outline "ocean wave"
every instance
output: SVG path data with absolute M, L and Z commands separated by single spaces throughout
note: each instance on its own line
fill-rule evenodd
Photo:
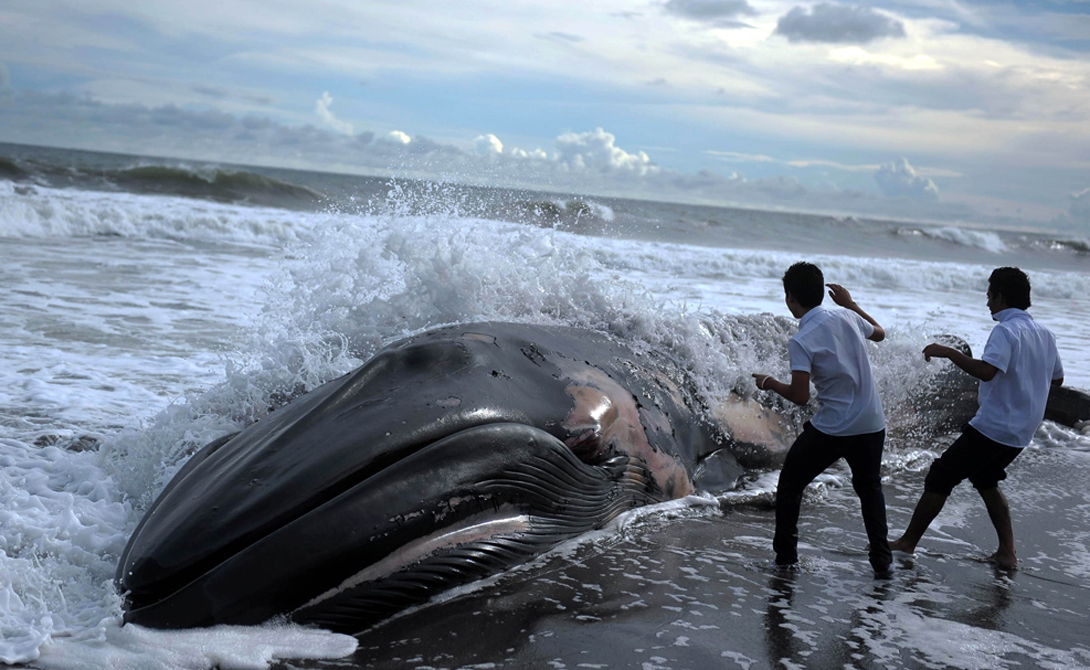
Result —
M 1029 242 L 1031 246 L 1042 249 L 1046 251 L 1060 251 L 1073 252 L 1077 255 L 1090 255 L 1090 239 L 1052 238 L 1036 239 Z
M 697 277 L 710 282 L 729 282 L 734 278 L 780 280 L 785 268 L 803 258 L 801 254 L 760 250 L 733 250 L 664 243 L 652 246 L 640 241 L 616 240 L 599 248 L 598 256 L 607 267 L 619 270 L 649 273 L 665 277 Z M 987 286 L 987 278 L 995 265 L 925 261 L 916 260 L 806 254 L 805 258 L 820 265 L 829 281 L 857 287 L 926 292 L 983 292 Z M 1055 299 L 1077 299 L 1090 293 L 1090 276 L 1065 272 L 1030 270 L 1035 297 Z
M 43 237 L 116 236 L 122 237 L 166 239 L 195 242 L 224 242 L 278 245 L 301 239 L 309 225 L 306 215 L 285 210 L 193 201 L 182 197 L 123 194 L 18 185 L 0 180 L 0 237 L 36 238 Z
M 70 152 L 58 158 L 46 149 L 33 156 L 0 156 L 0 179 L 29 183 L 44 187 L 182 196 L 229 203 L 268 205 L 310 209 L 328 200 L 325 195 L 311 187 L 249 169 L 211 165 L 191 165 L 163 160 L 114 157 L 73 162 Z
M 148 164 L 101 172 L 102 177 L 122 188 L 139 193 L 158 193 L 210 199 L 221 202 L 240 203 L 274 200 L 279 203 L 292 200 L 311 205 L 324 199 L 324 195 L 310 187 L 243 170 L 213 167 L 195 167 Z
M 997 254 L 1007 251 L 1008 247 L 997 233 L 988 231 L 981 231 L 951 226 L 946 227 L 904 227 L 896 229 L 896 234 L 900 236 L 922 236 L 956 245 L 974 248 Z
M 26 178 L 28 174 L 15 160 L 3 157 L 0 157 L 0 178 L 18 180 Z

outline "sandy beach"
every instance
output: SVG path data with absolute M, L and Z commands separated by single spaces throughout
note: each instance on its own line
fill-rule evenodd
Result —
M 483 588 L 411 611 L 362 634 L 356 657 L 333 663 L 293 663 L 282 668 L 669 668 L 675 670 L 717 668 L 1090 668 L 1090 649 L 1085 636 L 1090 620 L 1085 554 L 1088 536 L 1083 520 L 1090 507 L 1090 495 L 1081 480 L 1090 452 L 1031 448 L 1014 463 L 1004 489 L 1011 503 L 1022 566 L 1016 573 L 999 570 L 982 560 L 995 549 L 993 532 L 977 495 L 967 484 L 957 488 L 914 557 L 898 555 L 894 580 L 874 581 L 863 550 L 865 537 L 842 462 L 829 472 L 834 476 L 805 502 L 800 526 L 802 562 L 799 571 L 779 575 L 768 568 L 774 515 L 766 499 L 742 505 L 708 506 L 645 516 L 615 531 L 608 541 L 583 542 L 504 575 Z M 905 527 L 921 485 L 925 468 L 886 485 L 891 534 Z

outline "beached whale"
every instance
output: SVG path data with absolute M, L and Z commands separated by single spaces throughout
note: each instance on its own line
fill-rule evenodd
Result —
M 629 508 L 686 496 L 695 489 L 730 488 L 747 465 L 774 463 L 789 441 L 774 413 L 742 398 L 707 413 L 688 387 L 686 372 L 667 356 L 636 352 L 605 336 L 584 330 L 485 322 L 438 329 L 390 345 L 357 370 L 304 395 L 240 433 L 217 440 L 194 455 L 151 506 L 120 559 L 116 580 L 126 602 L 126 620 L 151 627 L 193 627 L 223 623 L 256 624 L 278 615 L 340 631 L 358 631 L 367 624 L 449 588 L 495 573 L 607 522 Z

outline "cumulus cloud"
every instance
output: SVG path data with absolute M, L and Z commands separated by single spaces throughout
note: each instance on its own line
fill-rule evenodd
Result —
M 629 153 L 615 145 L 615 136 L 598 127 L 595 131 L 582 133 L 566 132 L 556 139 L 557 159 L 559 163 L 573 170 L 595 170 L 603 172 L 625 172 L 644 175 L 658 170 L 645 152 Z
M 778 20 L 775 32 L 793 42 L 853 43 L 860 44 L 887 37 L 900 38 L 905 37 L 904 23 L 866 6 L 853 6 L 822 3 L 809 9 L 799 6 L 792 9 Z
M 536 148 L 530 151 L 528 151 L 518 148 L 514 148 L 508 154 L 517 159 L 528 160 L 543 161 L 548 159 L 548 154 L 540 148 Z
M 907 197 L 918 200 L 938 200 L 939 191 L 933 181 L 918 174 L 905 158 L 901 157 L 892 163 L 881 166 L 875 173 L 875 179 L 879 187 L 886 196 L 893 197 Z
M 493 134 L 479 135 L 474 141 L 474 151 L 479 155 L 498 155 L 503 153 L 503 143 Z
M 407 145 L 411 143 L 412 139 L 408 134 L 398 130 L 392 130 L 383 137 L 384 140 L 393 144 L 403 145 Z
M 746 0 L 667 0 L 663 7 L 667 12 L 691 20 L 716 24 L 739 25 L 735 19 L 741 16 L 753 16 L 757 13 Z
M 328 92 L 323 92 L 322 96 L 316 101 L 315 110 L 318 116 L 324 124 L 341 134 L 349 135 L 353 135 L 353 127 L 351 123 L 337 119 L 330 109 L 333 102 L 333 99 Z

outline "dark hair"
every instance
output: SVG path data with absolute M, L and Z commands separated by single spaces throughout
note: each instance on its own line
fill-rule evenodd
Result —
M 825 294 L 823 273 L 817 266 L 806 262 L 798 262 L 789 267 L 782 279 L 785 292 L 790 293 L 803 308 L 811 308 L 821 304 Z
M 993 270 L 989 278 L 989 292 L 994 296 L 1001 296 L 1008 307 L 1016 308 L 1025 310 L 1031 306 L 1030 294 L 1031 288 L 1028 276 L 1017 267 L 1001 267 Z

